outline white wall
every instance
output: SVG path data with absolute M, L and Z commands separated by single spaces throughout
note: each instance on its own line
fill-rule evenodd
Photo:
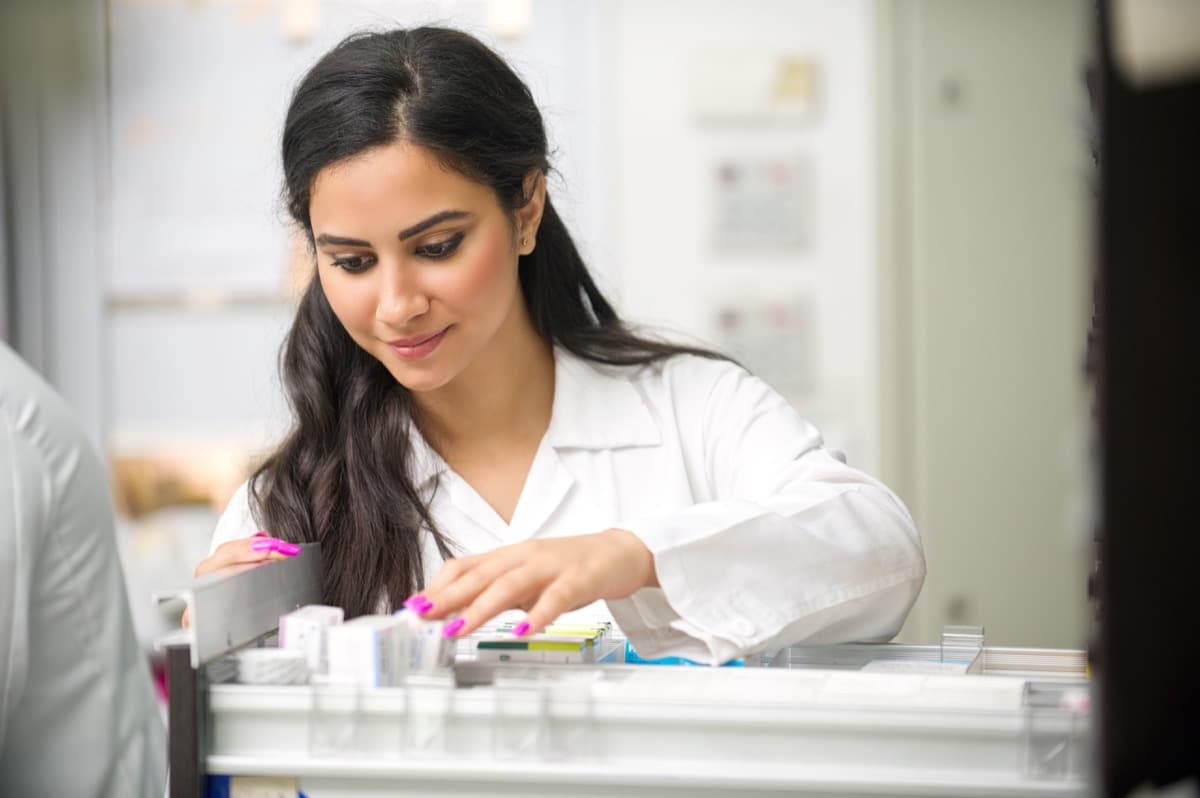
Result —
M 904 635 L 911 639 L 934 639 L 947 622 L 984 625 L 990 644 L 1079 648 L 1086 642 L 1086 575 L 1091 559 L 1085 483 L 1087 408 L 1082 366 L 1090 303 L 1089 283 L 1091 183 L 1084 70 L 1090 46 L 1090 5 L 1082 0 L 1008 0 L 1002 3 L 956 0 L 896 3 L 894 60 L 882 67 L 893 75 L 895 146 L 891 164 L 894 193 L 883 198 L 894 226 L 887 251 L 890 333 L 903 344 L 890 347 L 884 406 L 888 409 L 889 477 L 909 498 L 925 543 L 930 576 Z
M 597 47 L 593 34 L 579 23 L 596 14 L 594 2 L 537 2 L 529 30 L 519 39 L 497 40 L 489 30 L 485 2 L 362 0 L 319 3 L 319 22 L 310 38 L 294 42 L 283 35 L 284 4 L 113 1 L 110 16 L 113 191 L 111 267 L 105 275 L 108 422 L 110 445 L 119 452 L 213 443 L 260 449 L 287 426 L 287 413 L 277 378 L 276 357 L 293 306 L 285 288 L 294 251 L 280 197 L 279 140 L 290 92 L 307 67 L 345 35 L 355 30 L 444 23 L 467 29 L 495 44 L 527 79 L 546 116 L 560 177 L 551 185 L 564 216 L 576 222 L 585 254 L 603 222 L 604 173 L 595 156 L 596 127 L 588 110 L 595 92 L 587 84 L 594 76 L 586 54 Z
M 770 348 L 784 356 L 798 386 L 779 385 L 806 416 L 818 423 L 830 444 L 847 451 L 853 463 L 874 471 L 878 466 L 876 259 L 874 28 L 873 5 L 865 0 L 720 2 L 716 0 L 630 0 L 618 4 L 614 53 L 616 134 L 613 162 L 618 174 L 613 198 L 620 296 L 629 315 L 725 344 L 717 320 L 721 308 L 747 308 L 750 314 L 765 312 L 775 303 L 809 313 L 810 321 L 772 338 Z M 715 164 L 731 155 L 750 158 L 799 156 L 810 160 L 815 180 L 811 247 L 793 251 L 721 251 L 712 245 Z M 697 122 L 689 97 L 696 59 L 728 58 L 727 71 L 737 73 L 739 51 L 765 52 L 811 59 L 817 74 L 816 108 L 809 122 L 789 123 L 768 119 L 709 124 Z M 754 368 L 764 352 L 753 352 L 746 364 Z

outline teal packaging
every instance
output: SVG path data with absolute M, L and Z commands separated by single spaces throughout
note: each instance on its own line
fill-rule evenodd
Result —
M 625 646 L 625 664 L 673 665 L 707 667 L 713 667 L 687 658 L 677 657 L 644 658 L 638 655 L 627 639 Z M 744 667 L 745 660 L 739 658 L 722 663 L 719 667 Z

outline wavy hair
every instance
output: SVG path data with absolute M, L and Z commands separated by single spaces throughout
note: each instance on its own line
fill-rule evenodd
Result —
M 424 528 L 444 558 L 451 556 L 451 542 L 438 530 L 409 473 L 414 402 L 411 393 L 348 335 L 331 308 L 315 276 L 305 291 L 280 355 L 283 384 L 294 418 L 289 434 L 250 479 L 250 498 L 255 517 L 277 537 L 294 541 L 321 541 L 323 554 L 323 601 L 343 607 L 349 616 L 372 612 L 382 598 L 394 604 L 424 584 L 421 549 Z M 530 173 L 548 173 L 547 139 L 541 115 L 526 85 L 499 56 L 467 33 L 445 28 L 423 28 L 351 35 L 319 60 L 297 86 L 288 109 L 282 141 L 285 200 L 291 216 L 314 242 L 309 207 L 313 183 L 322 169 L 372 148 L 402 140 L 427 148 L 446 166 L 490 188 L 510 217 L 529 200 L 524 187 Z M 544 340 L 591 361 L 616 366 L 642 365 L 680 354 L 720 357 L 703 349 L 677 345 L 636 333 L 623 322 L 592 279 L 569 233 L 547 195 L 534 251 L 519 260 L 519 282 L 534 328 Z

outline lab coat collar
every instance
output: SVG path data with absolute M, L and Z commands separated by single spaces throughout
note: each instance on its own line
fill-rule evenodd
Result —
M 607 366 L 582 359 L 560 347 L 555 347 L 555 391 L 550 424 L 544 438 L 545 443 L 557 449 L 590 449 L 597 450 L 660 445 L 661 434 L 656 420 L 629 375 L 631 369 Z M 415 486 L 419 489 L 450 467 L 429 445 L 414 425 L 409 425 L 412 457 L 411 470 Z
M 612 367 L 582 359 L 564 349 L 556 347 L 555 393 L 550 424 L 545 441 L 556 448 L 609 449 L 642 446 L 655 446 L 661 444 L 661 433 L 654 417 L 630 376 L 639 367 Z
M 409 471 L 415 488 L 420 491 L 432 480 L 450 468 L 445 461 L 427 442 L 414 423 L 410 419 L 408 436 L 410 447 L 410 459 Z

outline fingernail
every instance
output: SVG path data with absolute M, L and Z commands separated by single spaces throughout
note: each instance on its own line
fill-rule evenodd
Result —
M 433 605 L 431 601 L 422 595 L 418 594 L 411 597 L 403 603 L 404 607 L 413 611 L 422 616 L 431 609 Z
M 512 634 L 517 637 L 522 637 L 527 634 L 530 628 L 530 623 L 527 621 L 523 621 L 512 630 Z
M 443 635 L 448 638 L 454 637 L 457 633 L 465 624 L 465 618 L 460 617 L 446 625 L 443 630 Z
M 265 530 L 260 530 L 255 533 L 253 537 L 270 537 L 270 534 Z
M 286 556 L 295 556 L 301 552 L 301 546 L 297 544 L 284 541 L 272 537 L 256 538 L 250 543 L 249 547 L 252 551 L 261 552 L 277 552 Z

